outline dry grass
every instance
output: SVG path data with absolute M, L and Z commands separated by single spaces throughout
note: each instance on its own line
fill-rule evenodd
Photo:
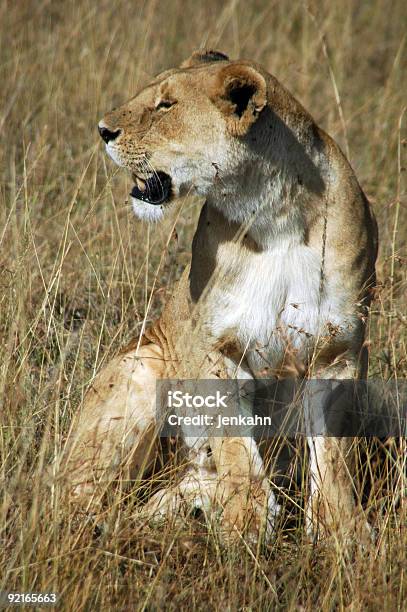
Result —
M 132 521 L 135 499 L 114 497 L 106 515 L 108 534 L 96 538 L 92 526 L 63 506 L 57 490 L 53 495 L 41 484 L 44 467 L 58 450 L 89 380 L 113 351 L 138 334 L 171 223 L 147 230 L 135 221 L 126 202 L 129 180 L 106 160 L 94 127 L 103 113 L 130 96 L 155 73 L 182 60 L 196 47 L 211 45 L 232 55 L 259 60 L 289 88 L 347 151 L 361 183 L 373 203 L 378 218 L 381 238 L 378 268 L 380 284 L 372 310 L 370 375 L 386 379 L 407 376 L 405 293 L 406 269 L 405 233 L 407 228 L 405 172 L 407 66 L 406 39 L 407 6 L 404 0 L 288 2 L 282 0 L 182 1 L 22 1 L 0 3 L 0 168 L 0 388 L 1 392 L 0 467 L 0 589 L 61 592 L 63 609 L 307 609 L 403 609 L 406 598 L 406 509 L 385 502 L 394 499 L 394 488 L 385 487 L 391 467 L 401 491 L 401 454 L 382 471 L 382 478 L 368 500 L 380 536 L 371 550 L 346 552 L 334 542 L 313 546 L 303 541 L 302 530 L 281 531 L 273 548 L 252 553 L 243 545 L 238 551 L 224 551 L 199 523 L 191 521 L 178 531 L 171 526 L 156 530 Z M 187 260 L 199 206 L 191 200 L 164 257 L 147 320 L 156 317 L 172 283 Z

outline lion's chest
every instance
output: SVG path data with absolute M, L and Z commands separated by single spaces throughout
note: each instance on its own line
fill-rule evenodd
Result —
M 211 332 L 220 339 L 233 337 L 238 340 L 241 350 L 246 352 L 251 367 L 256 370 L 266 367 L 278 368 L 289 349 L 301 357 L 328 323 L 332 325 L 344 325 L 346 317 L 341 314 L 346 297 L 326 286 L 321 296 L 321 257 L 306 245 L 291 246 L 283 244 L 267 253 L 251 253 L 230 263 L 230 253 L 219 251 L 217 263 L 221 278 L 210 293 L 209 319 Z

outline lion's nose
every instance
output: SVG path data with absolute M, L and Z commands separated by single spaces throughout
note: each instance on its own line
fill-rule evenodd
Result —
M 119 129 L 115 131 L 112 131 L 107 128 L 106 127 L 99 124 L 98 127 L 99 133 L 102 138 L 105 142 L 106 144 L 114 140 L 118 137 L 121 132 L 121 130 Z

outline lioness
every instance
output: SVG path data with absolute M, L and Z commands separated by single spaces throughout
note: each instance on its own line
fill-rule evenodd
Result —
M 273 77 L 254 61 L 231 61 L 223 53 L 211 51 L 195 53 L 179 67 L 160 74 L 127 103 L 105 115 L 98 127 L 110 158 L 133 174 L 134 184 L 131 195 L 135 215 L 146 221 L 159 221 L 171 201 L 192 191 L 206 198 L 192 245 L 192 259 L 159 320 L 136 342 L 109 364 L 93 382 L 67 445 L 68 453 L 65 465 L 73 490 L 79 498 L 88 500 L 95 492 L 95 485 L 108 474 L 114 479 L 126 469 L 131 479 L 147 472 L 156 454 L 154 399 L 156 378 L 219 376 L 353 378 L 366 373 L 365 324 L 375 272 L 377 233 L 374 217 L 353 171 L 337 144 L 318 126 L 298 101 Z M 151 511 L 169 512 L 188 491 L 195 503 L 224 506 L 224 526 L 242 531 L 248 523 L 255 534 L 260 529 L 262 508 L 269 508 L 268 526 L 278 509 L 255 442 L 247 438 L 206 439 L 190 446 L 190 469 L 178 488 L 157 493 L 150 503 Z M 307 523 L 320 534 L 354 524 L 356 516 L 352 482 L 346 462 L 350 440 L 345 438 L 310 437 L 310 493 L 307 511 Z

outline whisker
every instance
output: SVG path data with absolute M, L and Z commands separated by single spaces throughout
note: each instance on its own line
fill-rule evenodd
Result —
M 151 170 L 155 179 L 155 181 L 159 184 L 161 191 L 162 195 L 164 192 L 164 188 L 162 184 L 162 182 L 157 172 L 152 164 L 148 158 L 145 158 L 145 161 L 148 166 Z

